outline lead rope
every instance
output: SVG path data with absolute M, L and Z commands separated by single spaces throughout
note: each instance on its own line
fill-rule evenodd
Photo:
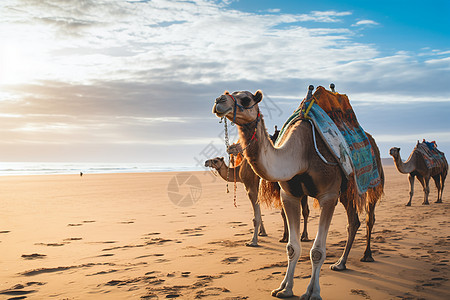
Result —
M 230 145 L 229 142 L 228 127 L 227 122 L 227 118 L 225 117 L 223 117 L 224 121 L 225 133 L 225 144 L 227 148 L 227 150 Z M 235 207 L 237 207 L 236 202 L 236 193 L 237 189 L 236 176 L 236 167 L 234 164 L 234 158 L 233 156 L 234 175 L 234 198 L 233 202 Z M 227 193 L 229 193 L 229 189 L 228 185 L 229 179 L 229 169 L 232 163 L 231 154 L 229 154 L 228 157 L 229 163 L 227 167 L 227 182 L 226 187 Z
M 228 133 L 227 118 L 225 117 L 221 118 L 224 120 L 225 140 L 225 144 L 228 150 L 229 144 L 229 138 Z M 229 192 L 228 184 L 229 176 L 229 168 L 231 161 L 231 156 L 229 153 L 228 158 L 229 163 L 227 167 L 227 171 L 226 190 L 228 194 Z

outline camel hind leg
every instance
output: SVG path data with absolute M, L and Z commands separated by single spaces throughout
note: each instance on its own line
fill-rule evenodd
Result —
M 310 241 L 309 237 L 308 236 L 308 232 L 307 227 L 310 210 L 309 209 L 308 202 L 308 198 L 306 195 L 301 198 L 302 213 L 303 219 L 303 229 L 301 237 L 301 241 Z
M 341 257 L 335 264 L 331 265 L 331 269 L 335 271 L 339 271 L 346 270 L 346 264 L 356 233 L 360 226 L 360 223 L 357 211 L 353 203 L 350 203 L 345 194 L 341 194 L 340 202 L 344 205 L 346 210 L 348 222 L 347 227 L 347 240 L 344 251 Z
M 440 174 L 432 177 L 435 183 L 435 185 L 437 189 L 437 199 L 435 203 L 440 203 L 442 202 L 441 197 L 441 178 Z
M 376 203 L 368 203 L 367 206 L 366 227 L 366 248 L 364 254 L 364 255 L 361 259 L 361 261 L 366 262 L 373 262 L 374 260 L 372 256 L 371 246 L 370 248 L 372 230 L 375 223 L 375 207 Z
M 444 188 L 445 181 L 447 174 L 446 170 L 445 172 L 441 173 L 440 177 L 441 183 L 441 189 L 440 198 L 438 203 L 442 203 L 443 192 Z

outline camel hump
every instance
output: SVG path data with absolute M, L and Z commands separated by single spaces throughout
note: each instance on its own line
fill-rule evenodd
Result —
M 413 151 L 422 157 L 428 169 L 439 169 L 444 170 L 448 169 L 448 164 L 444 153 L 438 150 L 435 142 L 431 143 L 424 140 L 422 142 L 417 144 Z

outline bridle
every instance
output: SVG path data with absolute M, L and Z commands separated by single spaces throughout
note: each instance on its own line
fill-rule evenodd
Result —
M 258 103 L 256 101 L 252 106 L 246 107 L 240 104 L 238 104 L 236 100 L 233 96 L 234 95 L 229 94 L 229 95 L 234 102 L 233 120 L 233 124 L 234 122 L 236 125 L 235 119 L 236 121 L 237 106 L 242 111 L 246 110 L 251 109 Z M 259 110 L 258 112 L 258 117 L 259 115 Z

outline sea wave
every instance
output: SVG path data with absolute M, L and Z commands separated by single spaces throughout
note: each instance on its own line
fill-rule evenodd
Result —
M 0 162 L 0 176 L 21 175 L 45 175 L 68 174 L 90 174 L 113 173 L 134 173 L 151 172 L 194 171 L 205 170 L 199 167 L 187 165 L 158 165 L 150 163 L 82 163 L 32 162 Z

